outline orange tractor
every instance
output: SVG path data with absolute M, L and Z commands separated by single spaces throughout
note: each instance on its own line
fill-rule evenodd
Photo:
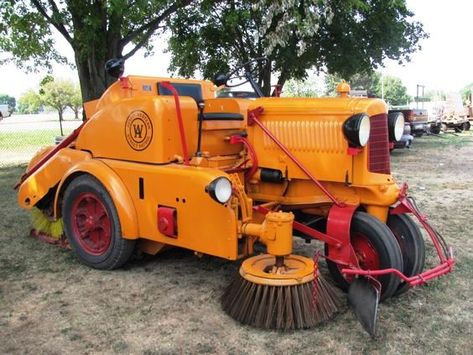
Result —
M 32 161 L 17 186 L 19 205 L 26 209 L 37 209 L 51 221 L 62 220 L 67 241 L 81 262 L 97 269 L 114 269 L 125 264 L 136 248 L 150 254 L 157 254 L 168 245 L 231 260 L 245 259 L 235 280 L 223 295 L 224 310 L 243 323 L 269 328 L 284 329 L 308 328 L 336 313 L 338 302 L 330 285 L 319 276 L 317 259 L 293 254 L 293 236 L 322 241 L 325 247 L 324 257 L 334 281 L 348 293 L 348 299 L 365 328 L 374 335 L 378 302 L 451 271 L 454 264 L 453 254 L 442 238 L 428 223 L 407 193 L 407 186 L 397 186 L 390 172 L 389 146 L 401 137 L 404 127 L 403 115 L 387 115 L 387 106 L 382 100 L 348 97 L 349 87 L 345 82 L 338 86 L 338 97 L 306 99 L 298 98 L 264 97 L 251 74 L 256 61 L 248 62 L 229 75 L 218 75 L 213 83 L 206 81 L 134 76 L 123 77 L 123 60 L 111 60 L 107 71 L 119 79 L 98 100 L 85 103 L 86 121 L 58 146 L 42 150 Z M 217 97 L 217 90 L 233 78 L 241 78 L 253 86 L 256 98 Z M 413 215 L 431 238 L 439 257 L 438 265 L 424 272 L 425 246 L 421 230 L 409 215 Z M 255 244 L 265 245 L 266 253 L 255 255 Z

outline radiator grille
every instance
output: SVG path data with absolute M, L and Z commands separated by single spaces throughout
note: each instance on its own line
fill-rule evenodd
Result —
M 370 117 L 371 127 L 371 131 L 368 146 L 368 168 L 370 172 L 388 174 L 390 174 L 390 165 L 389 144 L 387 120 L 387 116 L 386 113 Z
M 346 150 L 346 142 L 343 137 L 341 122 L 331 121 L 301 121 L 264 121 L 267 128 L 292 151 L 322 153 L 336 153 L 345 154 Z M 264 135 L 263 142 L 264 148 L 269 150 L 278 148 L 268 136 Z

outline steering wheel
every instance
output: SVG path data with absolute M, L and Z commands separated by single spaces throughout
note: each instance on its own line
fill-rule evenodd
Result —
M 265 66 L 268 62 L 268 58 L 260 57 L 261 58 L 256 58 L 240 65 L 232 71 L 226 75 L 226 81 L 225 86 L 231 88 L 240 86 L 246 83 L 256 76 L 255 74 L 259 72 L 263 66 Z M 238 79 L 243 79 L 243 80 L 234 84 L 228 84 L 228 82 L 234 80 Z

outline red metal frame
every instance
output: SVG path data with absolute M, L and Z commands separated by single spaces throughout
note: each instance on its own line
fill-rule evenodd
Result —
M 189 158 L 186 138 L 182 115 L 180 104 L 179 94 L 172 84 L 168 81 L 163 81 L 159 83 L 165 88 L 171 91 L 175 101 L 177 117 L 182 148 L 183 152 L 184 164 L 189 166 Z
M 402 185 L 398 199 L 398 205 L 389 212 L 395 214 L 412 213 L 419 221 L 429 235 L 440 259 L 440 264 L 420 274 L 409 277 L 398 270 L 391 268 L 379 270 L 366 270 L 360 269 L 353 247 L 350 241 L 350 225 L 352 217 L 358 206 L 354 205 L 347 205 L 338 201 L 303 165 L 261 122 L 258 117 L 265 111 L 262 106 L 248 112 L 248 125 L 257 124 L 263 131 L 324 193 L 335 204 L 330 208 L 327 224 L 327 235 L 294 220 L 293 229 L 299 231 L 312 238 L 320 240 L 329 245 L 329 254 L 326 258 L 339 264 L 351 266 L 340 271 L 345 275 L 358 275 L 370 277 L 393 273 L 411 286 L 423 284 L 427 281 L 451 272 L 455 263 L 452 248 L 444 252 L 438 234 L 407 196 L 407 184 Z M 260 206 L 255 206 L 254 211 L 265 214 L 269 212 L 267 208 Z
M 444 253 L 438 234 L 432 226 L 428 222 L 426 217 L 420 213 L 416 206 L 412 203 L 407 194 L 408 185 L 404 183 L 401 188 L 398 199 L 398 205 L 389 212 L 394 215 L 397 214 L 411 213 L 416 217 L 428 234 L 437 252 L 440 262 L 440 264 L 420 274 L 409 277 L 400 272 L 399 270 L 391 268 L 379 270 L 364 270 L 357 268 L 353 269 L 345 268 L 341 270 L 343 274 L 348 275 L 375 276 L 379 276 L 393 273 L 411 286 L 414 286 L 424 284 L 428 281 L 446 274 L 452 271 L 455 264 L 455 260 L 451 246 Z
M 29 177 L 42 167 L 45 163 L 51 159 L 57 152 L 66 147 L 74 141 L 87 121 L 85 121 L 68 136 L 63 140 L 53 149 L 42 158 L 29 170 L 21 176 L 20 180 L 14 187 L 15 190 Z

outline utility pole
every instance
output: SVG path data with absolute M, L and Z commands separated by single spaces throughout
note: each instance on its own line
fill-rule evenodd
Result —
M 424 95 L 425 85 L 417 84 L 416 101 L 416 109 L 420 108 L 419 107 L 419 98 L 422 103 L 422 110 L 424 107 Z M 422 95 L 420 99 L 419 95 L 419 89 L 422 88 Z

